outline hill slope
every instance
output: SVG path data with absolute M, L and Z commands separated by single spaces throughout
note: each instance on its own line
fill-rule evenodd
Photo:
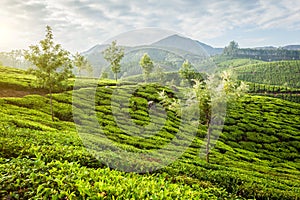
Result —
M 195 40 L 189 39 L 191 38 L 187 38 L 177 35 L 172 35 L 158 41 L 152 44 L 152 46 L 172 47 L 172 48 L 184 50 L 184 51 L 192 53 L 196 55 L 203 55 L 205 56 L 218 54 L 222 53 L 222 49 L 216 49 L 210 46 Z
M 281 61 L 277 62 L 271 62 L 255 64 L 243 66 L 233 69 L 237 74 L 239 79 L 246 81 L 265 84 L 276 85 L 282 85 L 296 88 L 300 88 L 300 61 Z
M 161 66 L 166 72 L 177 70 L 182 64 L 184 60 L 188 60 L 201 69 L 205 68 L 205 66 L 200 66 L 202 60 L 212 55 L 221 54 L 223 49 L 219 48 L 214 48 L 198 41 L 187 38 L 177 35 L 172 35 L 158 41 L 154 43 L 149 45 L 135 46 L 123 46 L 125 51 L 125 55 L 121 63 L 121 68 L 120 77 L 125 76 L 123 77 L 134 75 L 141 74 L 141 70 L 139 65 L 139 61 L 144 53 L 148 53 L 153 61 Z M 97 45 L 86 51 L 81 53 L 90 61 L 94 68 L 94 76 L 99 77 L 100 73 L 107 69 L 109 65 L 105 60 L 101 52 L 108 47 L 107 43 L 102 45 Z M 108 69 L 107 72 L 111 72 Z M 112 73 L 110 77 L 113 77 Z
M 300 171 L 300 104 L 267 97 L 247 96 L 228 109 L 224 130 L 211 155 L 211 163 L 207 163 L 199 157 L 199 149 L 205 136 L 206 126 L 188 127 L 197 132 L 197 136 L 182 156 L 171 164 L 159 170 L 144 174 L 127 173 L 112 169 L 97 160 L 85 147 L 73 122 L 73 108 L 81 112 L 80 121 L 86 123 L 91 122 L 91 113 L 83 112 L 87 101 L 95 102 L 96 116 L 107 137 L 119 147 L 131 152 L 146 152 L 161 148 L 172 139 L 178 137 L 178 126 L 181 120 L 172 111 L 166 111 L 167 118 L 157 114 L 156 123 L 164 122 L 162 130 L 148 138 L 138 137 L 128 133 L 137 131 L 149 124 L 151 112 L 147 104 L 149 100 L 159 102 L 157 91 L 166 89 L 157 84 L 139 85 L 137 90 L 131 95 L 125 91 L 132 91 L 135 84 L 119 86 L 125 90 L 116 93 L 114 84 L 102 82 L 97 89 L 95 101 L 88 96 L 90 90 L 87 83 L 84 88 L 74 88 L 77 90 L 54 94 L 54 102 L 55 122 L 51 121 L 48 96 L 31 95 L 21 98 L 0 98 L 0 168 L 3 176 L 0 180 L 0 196 L 5 199 L 18 198 L 28 199 L 33 197 L 54 198 L 114 198 L 122 199 L 127 198 L 144 199 L 157 198 L 172 199 L 176 198 L 189 199 L 299 199 L 300 183 L 299 179 Z M 126 101 L 126 97 L 138 103 L 129 105 L 128 111 L 135 126 L 129 126 L 129 120 L 123 122 L 122 129 L 116 125 L 116 119 L 113 110 L 119 108 L 116 103 Z M 82 101 L 72 103 L 72 94 L 83 94 Z M 113 166 L 117 164 L 113 151 L 107 163 Z M 159 160 L 149 160 L 145 157 L 143 163 L 159 164 Z M 170 153 L 174 153 L 185 144 L 179 142 L 176 149 L 170 149 Z M 101 141 L 97 135 L 93 135 L 91 141 Z M 133 164 L 142 160 L 129 160 L 127 164 Z M 112 95 L 115 95 L 117 101 L 112 103 Z M 143 165 L 132 165 L 132 167 L 140 167 Z

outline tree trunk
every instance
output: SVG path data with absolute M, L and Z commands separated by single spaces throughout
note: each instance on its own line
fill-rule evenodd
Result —
M 207 137 L 206 152 L 206 159 L 207 163 L 209 163 L 209 159 L 210 149 L 210 139 L 211 133 L 209 125 L 209 119 L 207 122 Z
M 49 91 L 50 95 L 50 105 L 51 113 L 52 121 L 54 121 L 54 116 L 53 109 L 52 96 L 52 89 L 51 86 Z
M 117 73 L 115 73 L 115 79 L 117 83 Z

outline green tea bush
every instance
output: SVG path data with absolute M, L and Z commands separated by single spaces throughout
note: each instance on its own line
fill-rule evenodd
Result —
M 96 116 L 105 135 L 111 140 L 113 144 L 108 144 L 95 134 L 98 130 L 90 119 L 95 113 L 85 113 L 86 102 L 91 102 L 89 83 L 80 89 L 82 93 L 82 100 L 71 105 L 73 92 L 67 92 L 53 95 L 56 120 L 52 123 L 48 104 L 50 98 L 36 95 L 19 98 L 10 98 L 0 99 L 0 197 L 4 199 L 152 199 L 300 199 L 300 187 L 299 120 L 300 108 L 299 104 L 267 97 L 255 96 L 246 96 L 227 109 L 227 117 L 223 131 L 215 147 L 211 152 L 211 162 L 207 163 L 199 157 L 204 144 L 203 139 L 206 135 L 206 125 L 195 127 L 182 127 L 182 130 L 190 130 L 196 134 L 196 139 L 187 134 L 177 135 L 181 122 L 180 117 L 171 111 L 166 109 L 166 114 L 157 112 L 156 124 L 164 127 L 151 136 L 151 130 L 145 130 L 144 134 L 150 136 L 145 138 L 130 133 L 142 133 L 143 126 L 149 122 L 148 98 L 153 98 L 157 104 L 157 92 L 165 89 L 156 84 L 141 84 L 133 96 L 127 94 L 133 85 L 120 86 L 125 89 L 114 97 L 122 96 L 118 101 L 123 101 L 127 98 L 139 102 L 135 109 L 131 106 L 122 109 L 133 116 L 137 123 L 132 126 L 125 117 L 118 115 L 121 119 L 122 128 L 118 127 L 111 105 L 118 109 L 118 102 L 110 103 L 115 83 L 103 82 L 99 83 L 96 95 Z M 125 165 L 120 160 L 120 155 L 113 151 L 107 151 L 103 157 L 108 159 L 106 164 L 100 162 L 92 152 L 93 146 L 84 146 L 80 136 L 90 139 L 93 145 L 114 150 L 118 147 L 130 152 L 147 152 L 162 148 L 176 137 L 177 141 L 174 147 L 167 150 L 171 153 L 179 154 L 184 145 L 190 146 L 179 159 L 158 171 L 144 174 L 126 173 L 107 168 L 114 165 L 118 167 Z M 154 169 L 156 164 L 145 157 L 143 159 L 129 158 L 125 162 L 134 169 L 140 169 L 149 164 Z M 82 133 L 77 133 L 72 118 L 72 106 L 82 117 L 76 122 L 86 126 L 81 129 Z M 102 87 L 111 84 L 108 88 Z

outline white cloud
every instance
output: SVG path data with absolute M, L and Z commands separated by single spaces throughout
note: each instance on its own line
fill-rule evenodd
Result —
M 197 1 L 185 1 L 175 0 L 171 1 L 151 0 L 129 1 L 105 0 L 101 1 L 95 0 L 67 0 L 63 1 L 51 0 L 32 0 L 28 1 L 16 0 L 1 0 L 0 5 L 1 24 L 15 33 L 15 38 L 10 40 L 12 48 L 24 48 L 29 45 L 38 41 L 44 34 L 44 29 L 47 24 L 53 27 L 54 34 L 59 42 L 66 48 L 72 51 L 80 51 L 85 50 L 98 43 L 100 43 L 116 35 L 130 30 L 148 27 L 155 27 L 173 30 L 187 36 L 200 40 L 211 39 L 221 37 L 229 31 L 239 28 L 245 30 L 254 28 L 255 30 L 281 28 L 279 29 L 300 30 L 300 1 L 284 1 L 258 0 L 254 1 L 238 0 L 227 1 L 223 0 L 207 1 L 203 0 Z M 4 42 L 0 40 L 0 47 L 3 46 Z M 4 44 L 8 45 L 8 39 Z

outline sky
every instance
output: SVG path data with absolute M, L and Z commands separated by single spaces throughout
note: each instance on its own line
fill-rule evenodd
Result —
M 300 44 L 300 0 L 188 0 L 131 0 L 125 1 L 115 0 L 0 0 L 0 51 L 9 51 L 13 49 L 26 49 L 30 45 L 36 44 L 45 36 L 45 26 L 48 25 L 52 27 L 56 43 L 60 43 L 66 49 L 72 52 L 80 52 L 85 51 L 97 44 L 101 44 L 121 34 L 123 39 L 127 37 L 129 43 L 133 41 L 137 43 L 150 43 L 158 40 L 170 34 L 176 33 L 205 43 L 214 47 L 223 47 L 233 40 L 237 41 L 241 47 L 280 46 L 291 44 Z M 128 32 L 133 34 L 125 34 Z

